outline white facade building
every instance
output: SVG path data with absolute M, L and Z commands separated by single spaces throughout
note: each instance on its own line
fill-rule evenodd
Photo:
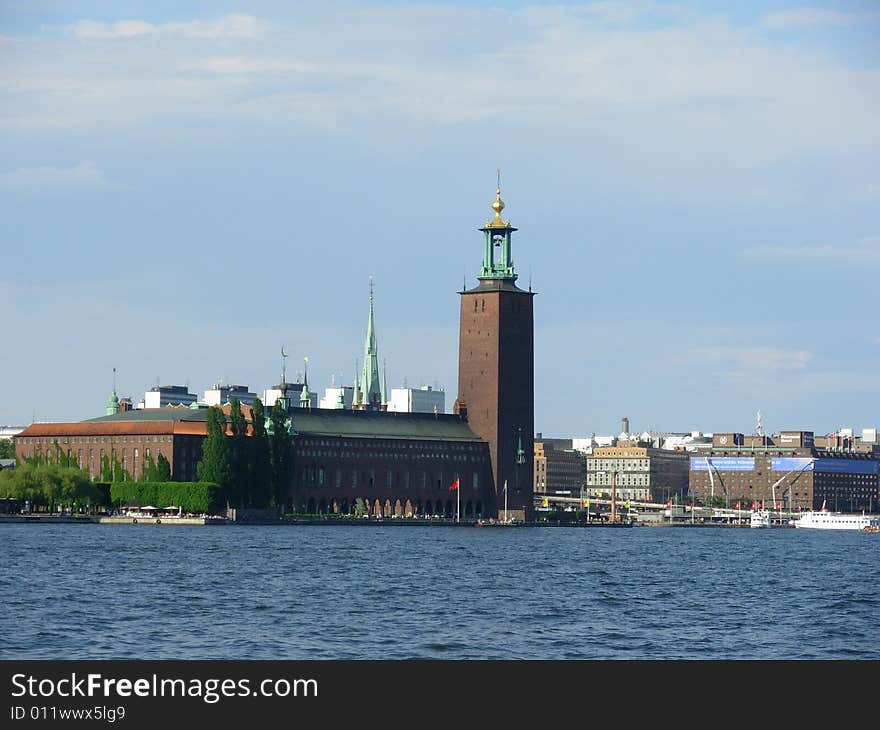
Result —
M 248 386 L 244 385 L 225 385 L 215 384 L 213 388 L 204 392 L 204 396 L 203 403 L 209 406 L 220 406 L 224 405 L 233 397 L 237 398 L 241 404 L 252 405 L 258 394 L 249 391 Z
M 430 386 L 422 386 L 418 388 L 392 388 L 387 410 L 395 412 L 431 413 L 436 412 L 440 414 L 445 413 L 445 393 L 443 389 L 435 390 Z
M 191 405 L 197 402 L 197 396 L 189 392 L 187 386 L 164 385 L 166 386 L 156 386 L 145 392 L 144 399 L 138 404 L 138 408 L 147 409 L 162 408 L 170 405 L 174 406 L 179 405 Z
M 304 383 L 285 383 L 291 407 L 299 407 Z M 265 408 L 271 408 L 282 395 L 281 384 L 266 389 L 263 393 L 263 403 Z M 309 391 L 309 407 L 313 408 L 317 407 L 318 399 L 316 392 Z
M 322 409 L 340 409 L 340 395 L 342 395 L 343 403 L 341 407 L 348 409 L 352 409 L 353 395 L 354 391 L 353 386 L 344 386 L 340 387 L 329 387 L 325 388 L 324 396 L 320 399 L 318 407 Z

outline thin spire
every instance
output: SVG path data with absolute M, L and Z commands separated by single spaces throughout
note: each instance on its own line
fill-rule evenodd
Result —
M 116 374 L 117 370 L 116 367 L 113 367 L 113 391 L 115 394 L 117 389 L 116 384 Z
M 308 358 L 307 355 L 304 359 L 304 370 L 303 387 L 300 396 L 300 408 L 306 408 L 310 407 L 310 397 L 307 378 L 307 370 Z
M 288 356 L 284 351 L 284 347 L 282 344 L 281 351 L 282 365 L 281 382 L 282 384 L 286 382 L 286 359 Z
M 387 362 L 383 357 L 383 377 L 381 393 L 381 401 L 382 405 L 387 405 Z

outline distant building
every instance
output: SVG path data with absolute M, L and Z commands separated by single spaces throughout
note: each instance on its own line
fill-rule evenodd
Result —
M 187 406 L 197 402 L 197 396 L 189 392 L 187 386 L 167 385 L 162 386 L 155 386 L 145 392 L 144 399 L 138 404 L 138 408 L 147 409 L 163 408 L 167 406 L 185 405 Z M 109 405 L 108 403 L 108 416 L 109 414 Z
M 659 449 L 641 441 L 620 441 L 614 446 L 596 447 L 587 458 L 586 493 L 591 496 L 606 495 L 610 494 L 613 479 L 617 500 L 666 501 L 677 495 L 682 498 L 687 493 L 689 460 L 687 453 Z
M 436 412 L 441 414 L 445 412 L 445 390 L 435 390 L 430 386 L 423 386 L 419 388 L 392 388 L 387 410 L 397 412 L 432 413 Z
M 820 509 L 824 502 L 828 509 L 836 511 L 878 511 L 880 464 L 880 449 L 874 444 L 849 442 L 848 436 L 815 437 L 812 431 L 784 431 L 770 436 L 751 436 L 733 432 L 714 434 L 712 449 L 704 455 L 690 457 L 689 485 L 691 494 L 704 503 L 714 498 L 732 507 L 748 508 L 755 504 L 788 509 Z
M 318 408 L 322 409 L 346 409 L 351 410 L 352 406 L 354 390 L 353 386 L 332 386 L 325 389 L 324 396 L 320 399 Z
M 266 409 L 272 408 L 277 400 L 284 397 L 288 397 L 292 405 L 298 407 L 303 399 L 303 391 L 306 390 L 306 399 L 308 403 L 308 407 L 316 407 L 317 403 L 317 395 L 308 391 L 305 383 L 291 383 L 284 381 L 263 391 L 263 404 Z
M 698 431 L 693 431 L 689 433 L 671 433 L 661 434 L 660 443 L 661 448 L 669 450 L 702 451 L 711 449 L 712 445 L 712 434 L 705 434 Z
M 203 403 L 209 406 L 221 406 L 226 404 L 233 397 L 237 398 L 241 404 L 248 405 L 252 405 L 254 401 L 258 397 L 256 393 L 250 392 L 248 386 L 244 385 L 229 385 L 215 384 L 212 389 L 206 390 L 204 393 Z
M 585 484 L 586 462 L 584 454 L 571 448 L 571 439 L 541 439 L 541 434 L 537 434 L 534 444 L 534 493 L 551 494 L 567 493 L 578 497 Z
M 22 432 L 26 428 L 23 426 L 0 426 L 0 439 L 8 439 L 12 438 Z

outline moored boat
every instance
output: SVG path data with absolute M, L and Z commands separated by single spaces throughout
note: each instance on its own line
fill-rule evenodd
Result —
M 880 531 L 880 518 L 864 514 L 850 514 L 830 511 L 826 508 L 824 500 L 821 510 L 807 512 L 793 522 L 796 528 L 820 529 L 829 530 L 851 530 Z
M 750 528 L 767 528 L 771 527 L 771 514 L 769 510 L 761 508 L 763 509 L 753 510 L 750 517 Z

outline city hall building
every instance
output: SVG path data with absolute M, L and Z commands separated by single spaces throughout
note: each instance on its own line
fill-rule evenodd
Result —
M 506 488 L 508 515 L 515 520 L 526 520 L 532 511 L 534 401 L 532 292 L 518 289 L 511 251 L 512 226 L 500 216 L 504 206 L 498 189 L 492 208 L 495 216 L 480 230 L 484 235 L 483 264 L 476 287 L 461 292 L 459 391 L 453 414 L 396 412 L 389 409 L 385 376 L 380 374 L 374 323 L 372 283 L 362 372 L 356 375 L 350 403 L 342 396 L 334 408 L 315 409 L 306 376 L 302 384 L 287 384 L 284 368 L 277 395 L 288 414 L 286 428 L 292 442 L 294 471 L 284 509 L 290 511 L 348 515 L 361 508 L 375 517 L 459 516 L 476 519 L 496 516 Z M 19 458 L 71 458 L 99 480 L 105 456 L 118 462 L 134 480 L 143 477 L 145 460 L 167 458 L 175 481 L 195 481 L 206 432 L 207 406 L 199 404 L 121 410 L 114 388 L 103 417 L 80 423 L 33 423 L 15 439 Z M 251 418 L 250 406 L 241 406 L 247 420 Z

